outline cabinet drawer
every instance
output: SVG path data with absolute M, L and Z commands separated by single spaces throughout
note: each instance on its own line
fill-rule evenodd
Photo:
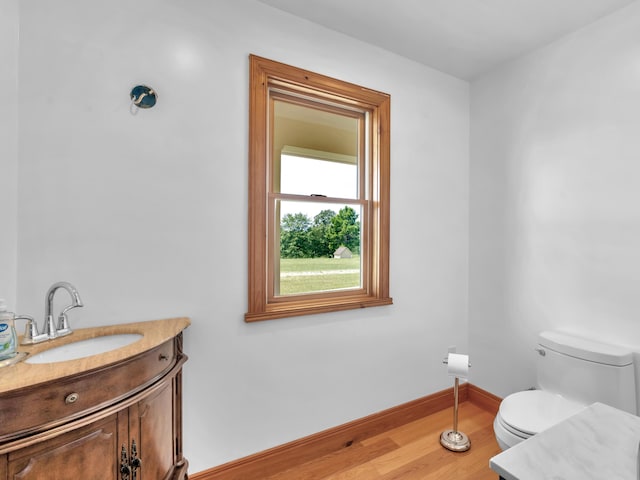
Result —
M 149 351 L 121 362 L 96 370 L 84 372 L 80 375 L 64 378 L 54 382 L 37 385 L 0 397 L 0 441 L 5 441 L 51 428 L 113 404 L 143 389 L 161 377 L 173 367 L 177 361 L 174 340 L 172 339 Z

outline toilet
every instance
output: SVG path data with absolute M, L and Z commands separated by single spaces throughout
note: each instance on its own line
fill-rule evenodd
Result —
M 573 415 L 594 402 L 600 402 L 637 415 L 635 378 L 632 352 L 624 347 L 607 344 L 566 333 L 554 331 L 546 331 L 539 334 L 536 352 L 537 388 L 515 393 L 503 399 L 494 422 L 494 432 L 500 448 L 505 450 Z

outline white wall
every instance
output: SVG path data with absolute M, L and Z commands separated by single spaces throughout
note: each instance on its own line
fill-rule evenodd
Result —
M 537 332 L 549 328 L 565 329 L 608 341 L 638 346 L 640 342 L 640 141 L 640 3 L 636 3 L 543 49 L 492 72 L 472 84 L 471 105 L 469 342 L 474 361 L 474 383 L 501 396 L 534 384 L 533 349 Z
M 3 0 L 0 4 L 0 70 L 0 298 L 6 299 L 10 310 L 15 306 L 16 298 L 17 264 L 17 177 L 18 143 L 17 139 L 18 125 L 18 0 Z
M 450 387 L 441 362 L 449 344 L 467 350 L 469 84 L 283 13 L 252 0 L 187 1 L 154 0 L 91 2 L 80 0 L 26 0 L 20 2 L 19 264 L 17 297 L 20 311 L 42 316 L 46 288 L 57 280 L 69 280 L 78 288 L 86 307 L 71 312 L 72 327 L 85 327 L 188 314 L 194 322 L 184 336 L 189 359 L 185 369 L 185 446 L 192 473 Z M 392 185 L 391 290 L 394 306 L 251 324 L 242 321 L 246 310 L 248 61 L 249 52 L 387 92 L 392 96 Z M 157 106 L 134 116 L 129 113 L 129 91 L 138 83 L 150 84 L 160 94 Z
M 469 88 L 464 82 L 274 10 L 254 0 L 102 2 L 27 0 L 20 2 L 19 97 L 17 84 L 18 0 L 4 0 L 0 10 L 0 145 L 2 179 L 0 215 L 9 235 L 0 235 L 0 295 L 17 302 L 18 311 L 42 316 L 45 288 L 61 278 L 76 284 L 87 306 L 71 313 L 76 327 L 190 315 L 194 324 L 186 331 L 185 406 L 186 453 L 195 472 L 448 387 L 440 361 L 449 344 L 470 352 L 473 359 L 472 382 L 500 396 L 534 384 L 532 347 L 537 332 L 548 327 L 574 330 L 616 342 L 639 344 L 640 200 L 639 179 L 640 7 L 638 3 L 479 79 L 471 85 L 471 137 L 469 142 Z M 395 306 L 247 325 L 242 320 L 246 305 L 247 113 L 249 52 L 391 93 L 392 99 L 392 205 L 391 284 Z M 159 105 L 134 116 L 129 113 L 128 91 L 137 83 L 148 83 L 159 91 Z

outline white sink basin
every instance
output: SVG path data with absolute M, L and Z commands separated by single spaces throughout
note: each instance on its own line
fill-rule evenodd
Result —
M 24 363 L 34 364 L 51 363 L 72 360 L 87 357 L 117 349 L 128 345 L 142 338 L 142 334 L 113 334 L 74 342 L 49 349 L 32 356 L 27 357 Z

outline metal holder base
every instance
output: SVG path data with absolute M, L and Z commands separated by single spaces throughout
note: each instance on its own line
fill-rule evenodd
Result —
M 447 430 L 441 433 L 440 442 L 442 446 L 451 451 L 457 452 L 461 452 L 469 450 L 470 446 L 470 441 L 466 434 L 452 430 Z

